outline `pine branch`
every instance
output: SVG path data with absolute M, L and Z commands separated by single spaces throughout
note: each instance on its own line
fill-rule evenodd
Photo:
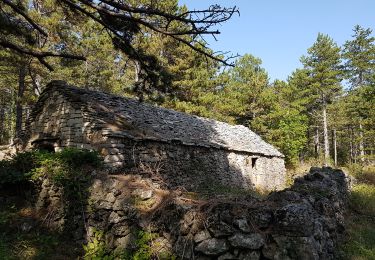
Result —
M 8 0 L 2 0 L 2 2 L 11 7 L 15 12 L 19 14 L 23 17 L 38 31 L 43 35 L 46 37 L 48 37 L 48 35 L 39 25 L 34 22 L 32 18 L 31 18 L 16 5 L 10 1 Z
M 72 59 L 81 60 L 86 60 L 86 58 L 82 56 L 80 56 L 69 54 L 65 54 L 49 52 L 43 52 L 31 50 L 26 48 L 7 41 L 3 39 L 0 39 L 0 45 L 4 48 L 10 49 L 15 51 L 21 54 L 28 55 L 36 58 L 45 66 L 51 71 L 53 71 L 53 70 L 52 66 L 48 64 L 45 60 L 45 58 L 50 57 L 56 57 Z

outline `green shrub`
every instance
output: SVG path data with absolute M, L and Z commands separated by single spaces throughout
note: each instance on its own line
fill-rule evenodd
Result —
M 374 185 L 366 184 L 359 184 L 354 186 L 351 192 L 350 201 L 351 205 L 356 211 L 361 213 L 363 214 L 370 215 L 375 217 L 375 187 Z
M 131 259 L 138 260 L 144 260 L 151 259 L 153 254 L 152 248 L 150 244 L 152 240 L 156 238 L 158 234 L 142 231 L 142 230 L 138 232 L 138 237 L 136 241 L 137 250 L 134 254 Z
M 0 185 L 8 183 L 12 184 L 27 181 L 29 180 L 32 174 L 31 172 L 34 168 L 38 167 L 38 159 L 42 152 L 40 151 L 34 151 L 32 152 L 25 152 L 16 154 L 11 160 L 5 161 L 7 160 L 0 161 Z
M 97 167 L 101 165 L 101 161 L 99 156 L 97 152 L 95 151 L 82 150 L 74 148 L 67 148 L 56 154 L 57 158 L 71 167 L 76 168 L 82 167 L 84 165 L 89 165 L 95 167 Z
M 358 164 L 351 164 L 347 166 L 347 167 L 349 174 L 355 177 L 359 182 L 364 183 L 375 185 L 375 166 L 365 166 Z
M 138 260 L 161 259 L 175 259 L 174 255 L 167 254 L 162 255 L 164 256 L 156 256 L 151 245 L 152 240 L 153 240 L 159 236 L 155 233 L 148 232 L 141 230 L 137 232 L 137 238 L 135 242 L 137 250 L 131 251 L 125 250 L 121 252 L 109 250 L 104 240 L 104 232 L 95 230 L 94 235 L 90 242 L 83 246 L 85 252 L 84 257 L 85 260 L 97 260 L 101 259 L 110 260 L 114 259 L 123 260 Z
M 369 184 L 375 185 L 375 166 L 365 166 L 364 168 L 363 166 L 361 180 L 362 181 Z
M 86 260 L 111 260 L 116 258 L 108 252 L 110 251 L 108 250 L 104 241 L 104 233 L 101 231 L 95 230 L 94 232 L 94 236 L 91 240 L 91 241 L 86 244 L 88 245 L 83 245 L 84 253 L 85 251 L 84 258 Z
M 15 183 L 26 181 L 35 180 L 41 177 L 50 177 L 52 180 L 60 183 L 78 173 L 83 166 L 89 165 L 93 167 L 97 167 L 101 165 L 101 161 L 99 155 L 95 152 L 85 150 L 81 150 L 73 148 L 67 148 L 60 152 L 52 153 L 37 150 L 28 152 L 18 153 L 10 161 L 0 161 L 0 184 Z

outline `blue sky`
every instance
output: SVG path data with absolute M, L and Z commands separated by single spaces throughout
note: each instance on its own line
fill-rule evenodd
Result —
M 340 45 L 351 38 L 352 30 L 356 24 L 375 30 L 375 0 L 256 0 L 179 0 L 180 4 L 186 4 L 189 9 L 203 9 L 213 4 L 218 4 L 222 6 L 237 6 L 240 10 L 240 17 L 236 16 L 218 28 L 221 32 L 216 41 L 212 37 L 207 37 L 210 47 L 216 51 L 228 51 L 241 55 L 249 53 L 262 59 L 264 67 L 269 74 L 271 80 L 278 79 L 286 79 L 291 72 L 301 66 L 299 60 L 302 55 L 306 54 L 307 50 L 314 42 L 319 32 L 329 35 Z

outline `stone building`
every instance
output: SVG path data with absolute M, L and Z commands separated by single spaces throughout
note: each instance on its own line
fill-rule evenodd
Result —
M 120 169 L 125 172 L 137 169 L 146 172 L 154 176 L 170 187 L 182 186 L 188 190 L 198 190 L 215 187 L 236 187 L 267 190 L 281 189 L 285 187 L 286 173 L 282 154 L 249 129 L 243 126 L 235 126 L 209 119 L 190 115 L 142 103 L 136 100 L 69 86 L 61 81 L 54 81 L 49 84 L 41 95 L 30 115 L 30 121 L 28 126 L 26 143 L 28 147 L 41 147 L 56 151 L 66 147 L 74 147 L 97 150 L 103 157 L 105 163 L 113 169 Z

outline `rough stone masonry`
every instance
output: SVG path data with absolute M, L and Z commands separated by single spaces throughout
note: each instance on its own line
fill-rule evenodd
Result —
M 243 188 L 248 189 L 277 190 L 285 187 L 286 177 L 283 155 L 272 146 L 264 141 L 257 135 L 249 129 L 243 126 L 235 126 L 213 120 L 190 115 L 142 103 L 136 100 L 70 86 L 61 81 L 53 81 L 45 89 L 41 95 L 32 112 L 26 133 L 26 143 L 28 148 L 33 147 L 45 148 L 56 151 L 60 150 L 66 147 L 73 147 L 97 150 L 104 158 L 105 164 L 113 169 L 124 169 L 128 171 L 141 168 L 156 176 L 168 187 L 181 186 L 188 190 L 199 190 L 217 185 Z
M 228 259 L 248 260 L 271 259 L 275 260 L 292 259 L 309 259 L 313 260 L 324 259 L 340 259 L 338 246 L 344 233 L 344 215 L 348 203 L 347 199 L 350 180 L 342 171 L 329 168 L 312 168 L 306 176 L 296 179 L 294 185 L 288 189 L 271 193 L 267 198 L 260 200 L 248 194 L 232 197 L 226 196 L 226 200 L 215 198 L 208 200 L 190 199 L 183 193 L 173 190 L 161 190 L 148 178 L 132 175 L 122 176 L 116 175 L 100 177 L 97 173 L 90 186 L 87 199 L 84 203 L 85 213 L 75 206 L 75 212 L 66 212 L 67 207 L 62 199 L 64 191 L 48 180 L 44 180 L 37 204 L 39 208 L 52 213 L 50 217 L 53 225 L 62 230 L 70 225 L 69 234 L 73 235 L 76 241 L 89 241 L 95 237 L 95 230 L 103 232 L 106 245 L 113 252 L 132 251 L 137 250 L 136 240 L 140 230 L 154 234 L 151 244 L 153 259 L 172 259 L 172 255 L 179 259 L 198 259 L 202 260 L 215 259 L 223 260 Z

